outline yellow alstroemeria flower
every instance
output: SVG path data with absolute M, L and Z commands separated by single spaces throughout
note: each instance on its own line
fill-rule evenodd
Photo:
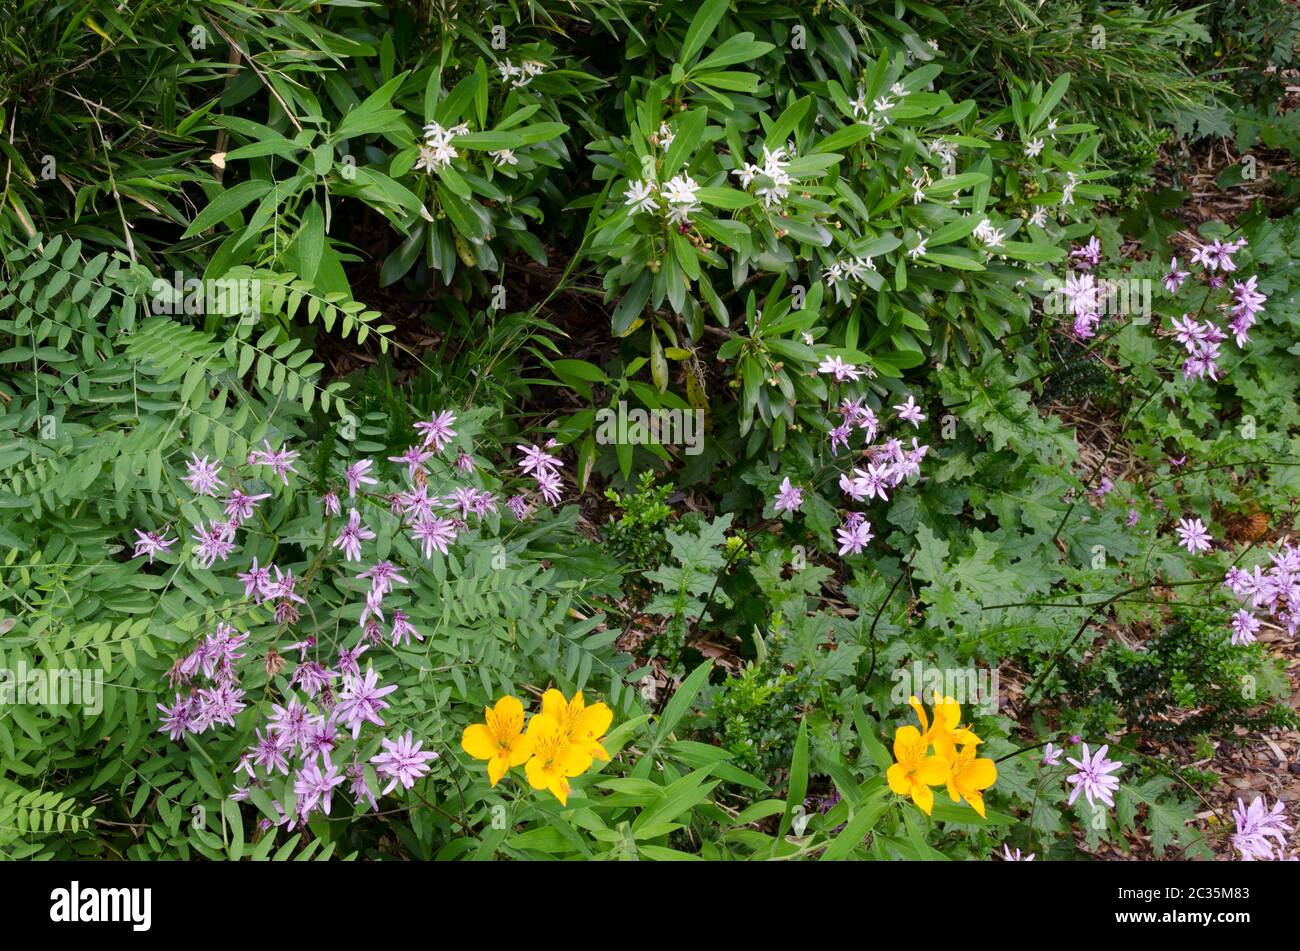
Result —
M 605 703 L 601 702 L 586 707 L 582 692 L 578 691 L 571 700 L 567 701 L 559 690 L 549 689 L 542 696 L 542 713 L 554 719 L 570 742 L 580 747 L 593 757 L 608 761 L 610 757 L 601 742 L 613 719 L 613 713 Z
M 929 743 L 926 737 L 915 727 L 909 725 L 898 728 L 894 741 L 894 754 L 897 761 L 887 769 L 887 779 L 891 790 L 897 794 L 910 796 L 913 802 L 928 815 L 932 812 L 934 798 L 931 786 L 943 784 L 948 780 L 949 765 L 942 757 L 928 755 Z
M 983 741 L 971 731 L 960 727 L 961 711 L 960 705 L 953 697 L 941 697 L 936 690 L 933 698 L 934 722 L 930 723 L 918 698 L 914 696 L 910 697 L 909 702 L 921 723 L 921 729 L 929 744 L 933 744 L 938 754 L 949 760 L 956 755 L 958 744 L 976 746 Z
M 549 789 L 562 804 L 566 804 L 570 789 L 569 778 L 582 774 L 592 764 L 593 756 L 580 745 L 570 741 L 567 733 L 555 719 L 546 713 L 534 714 L 528 725 L 528 737 L 533 741 L 533 755 L 525 765 L 525 772 L 531 786 L 535 789 Z
M 959 802 L 963 797 L 981 817 L 985 817 L 985 808 L 982 794 L 982 790 L 989 788 L 997 781 L 997 769 L 993 760 L 984 758 L 976 758 L 976 748 L 972 744 L 964 747 L 949 760 L 950 770 L 946 786 L 953 802 Z
M 485 708 L 485 722 L 467 726 L 463 734 L 461 744 L 464 751 L 476 759 L 488 760 L 488 774 L 491 785 L 495 786 L 510 768 L 524 764 L 533 753 L 533 740 L 524 733 L 524 712 L 522 702 L 513 696 L 502 696 L 492 708 Z

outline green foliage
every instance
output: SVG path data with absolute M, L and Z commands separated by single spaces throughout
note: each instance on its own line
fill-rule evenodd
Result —
M 1167 737 L 1186 740 L 1198 735 L 1212 735 L 1233 743 L 1244 740 L 1240 730 L 1253 735 L 1274 728 L 1294 728 L 1298 721 L 1295 711 L 1276 701 L 1290 696 L 1290 687 L 1279 662 L 1258 644 L 1243 648 L 1231 644 L 1225 632 L 1229 623 L 1224 615 L 1179 620 L 1160 631 L 1138 650 L 1117 642 L 1109 643 L 1086 663 L 1068 663 L 1062 671 L 1066 697 L 1080 731 L 1092 735 L 1108 733 L 1122 726 L 1160 740 Z
M 1256 562 L 1298 527 L 1300 220 L 1280 204 L 1246 209 L 1233 224 L 1183 222 L 1177 186 L 1150 191 L 1162 148 L 1230 134 L 1236 149 L 1296 150 L 1295 113 L 1280 108 L 1298 31 L 1294 5 L 974 1 L 963 5 L 556 0 L 402 4 L 164 0 L 55 6 L 20 0 L 0 37 L 0 856 L 47 859 L 986 859 L 1006 843 L 1056 859 L 1147 842 L 1155 856 L 1208 857 L 1203 816 L 1216 769 L 1180 769 L 1178 752 L 1297 725 L 1285 672 L 1266 644 L 1230 644 L 1223 573 Z M 993 677 L 992 697 L 962 697 L 962 715 L 999 771 L 983 816 L 939 786 L 929 813 L 890 786 L 895 731 L 916 724 L 909 673 L 920 668 Z M 605 750 L 560 799 L 514 768 L 495 784 L 461 739 L 503 695 L 536 701 L 553 689 L 611 710 Z M 276 707 L 297 699 L 322 716 L 338 707 L 343 656 L 395 689 L 378 724 L 340 732 L 325 759 L 349 773 L 330 814 L 296 818 L 296 774 L 248 762 Z M 1269 300 L 1245 347 L 1226 345 L 1214 377 L 1185 375 L 1171 320 L 1219 315 L 1231 298 L 1197 276 L 1180 294 L 1159 291 L 1167 260 L 1196 243 L 1242 236 L 1236 264 Z M 1081 341 L 1047 305 L 1076 245 L 1096 235 L 1105 254 L 1094 275 L 1154 282 L 1151 313 L 1106 314 L 1097 337 Z M 236 661 L 243 708 L 201 730 L 169 730 L 159 713 L 215 683 L 201 652 L 227 625 L 248 636 Z M 1074 756 L 1073 734 L 1123 763 L 1113 810 L 1068 800 L 1071 768 L 1042 762 L 1047 740 Z M 373 758 L 407 731 L 436 757 L 412 786 L 386 787 Z M 233 489 L 257 497 L 229 559 L 199 557 L 194 543 L 228 519 Z M 455 530 L 446 548 L 423 550 L 402 510 L 417 491 Z M 405 638 L 390 602 L 376 621 L 364 568 L 396 564 Z M 419 422 L 445 410 L 457 417 L 447 446 L 407 467 Z M 519 451 L 548 453 L 561 471 L 557 504 L 541 499 Z M 301 602 L 244 581 L 253 560 L 292 573 Z M 611 435 L 606 415 L 629 407 L 683 426 Z M 370 532 L 361 565 L 344 557 L 337 537 L 353 508 Z M 1190 554 L 1173 531 L 1181 517 L 1203 518 L 1214 546 Z M 190 468 L 210 458 L 222 466 L 219 493 L 194 491 Z M 283 446 L 301 454 L 283 480 L 253 455 Z M 905 474 L 865 495 L 852 480 L 894 464 Z M 339 665 L 323 689 L 303 687 L 312 663 Z M 777 513 L 773 500 L 787 478 L 801 501 Z M 481 513 L 459 510 L 464 491 L 486 493 Z M 47 687 L 17 699 L 16 671 Z M 350 485 L 363 459 L 381 481 Z
M 647 470 L 641 474 L 634 492 L 620 494 L 613 489 L 607 489 L 605 497 L 616 506 L 621 514 L 616 520 L 611 515 L 606 537 L 612 552 L 618 561 L 644 571 L 660 566 L 669 553 L 669 546 L 664 527 L 673 513 L 665 501 L 673 491 L 672 483 L 654 485 L 654 471 Z

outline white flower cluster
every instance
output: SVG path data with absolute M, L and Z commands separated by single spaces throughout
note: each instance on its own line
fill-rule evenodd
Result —
M 930 152 L 943 162 L 945 176 L 953 176 L 956 172 L 957 146 L 953 143 L 945 139 L 938 139 L 930 145 Z
M 1074 205 L 1074 190 L 1080 180 L 1074 172 L 1067 172 L 1067 182 L 1063 188 L 1062 203 L 1065 205 Z
M 762 177 L 768 180 L 771 184 L 762 184 L 755 190 L 755 194 L 762 199 L 765 207 L 770 208 L 784 203 L 788 196 L 789 187 L 794 181 L 788 173 L 789 162 L 796 156 L 792 142 L 785 146 L 778 148 L 773 152 L 763 147 L 763 162 L 761 166 L 750 163 L 746 163 L 731 173 L 740 179 L 742 187 L 748 189 L 756 178 Z
M 456 136 L 469 134 L 469 127 L 463 123 L 446 130 L 434 121 L 424 126 L 425 143 L 419 146 L 419 156 L 415 164 L 416 170 L 424 170 L 430 173 L 439 168 L 447 167 L 459 154 L 452 145 L 452 141 Z
M 690 215 L 699 210 L 697 195 L 699 185 L 687 174 L 677 176 L 660 186 L 651 179 L 630 181 L 624 192 L 625 205 L 630 206 L 633 213 L 653 213 L 659 210 L 659 200 L 662 199 L 665 204 L 669 220 L 675 223 L 688 223 Z
M 859 86 L 857 98 L 851 103 L 853 117 L 861 120 L 870 130 L 870 137 L 873 142 L 877 134 L 890 124 L 888 113 L 895 105 L 894 97 L 903 97 L 906 93 L 901 83 L 895 83 L 890 90 L 890 94 L 878 97 L 868 106 L 865 90 Z
M 974 230 L 973 235 L 977 240 L 987 248 L 995 248 L 1003 245 L 1006 236 L 1003 230 L 993 226 L 987 217 L 982 219 Z
M 833 262 L 824 270 L 823 275 L 825 282 L 834 289 L 845 283 L 863 283 L 865 272 L 877 270 L 871 257 L 852 257 Z
M 502 80 L 510 83 L 513 88 L 520 88 L 526 86 L 536 77 L 542 74 L 545 69 L 545 64 L 534 60 L 524 61 L 520 66 L 516 66 L 508 59 L 498 64 Z

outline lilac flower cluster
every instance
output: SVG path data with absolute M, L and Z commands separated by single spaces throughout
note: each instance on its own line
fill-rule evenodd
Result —
M 536 445 L 524 446 L 517 446 L 524 458 L 519 464 L 519 469 L 524 473 L 533 477 L 539 491 L 548 504 L 553 505 L 557 504 L 561 497 L 560 460 L 546 452 L 557 445 L 556 440 L 550 439 L 543 448 Z M 520 496 L 516 496 L 507 503 L 516 516 L 522 518 L 519 506 L 527 501 Z
M 1227 571 L 1224 583 L 1238 599 L 1248 605 L 1232 617 L 1232 644 L 1242 645 L 1254 642 L 1262 622 L 1255 612 L 1262 612 L 1280 625 L 1284 625 L 1289 636 L 1294 636 L 1300 628 L 1300 546 L 1283 543 L 1279 551 L 1270 554 L 1271 566 L 1266 570 L 1257 565 L 1252 569 L 1246 570 L 1233 566 Z
M 360 655 L 388 640 L 393 648 L 425 639 L 405 611 L 384 602 L 396 589 L 411 584 L 400 564 L 378 559 L 352 576 L 368 584 L 359 618 L 361 640 L 352 647 L 339 647 L 331 665 L 315 658 L 316 637 L 309 635 L 281 650 L 298 653 L 285 698 L 255 730 L 255 739 L 235 768 L 248 776 L 246 786 L 236 786 L 231 799 L 246 800 L 251 786 L 265 785 L 275 773 L 293 777 L 294 808 L 289 813 L 273 799 L 280 821 L 263 825 L 297 826 L 317 811 L 329 814 L 335 789 L 344 784 L 357 805 L 378 806 L 366 779 L 366 765 L 355 757 L 346 766 L 333 760 L 344 735 L 356 742 L 366 727 L 386 728 L 384 713 L 398 684 L 382 685 L 374 668 L 360 669 Z M 445 556 L 471 517 L 480 519 L 499 510 L 494 493 L 474 486 L 456 486 L 446 496 L 430 493 L 427 467 L 456 438 L 455 415 L 444 410 L 415 425 L 418 442 L 390 460 L 406 480 L 399 490 L 384 494 L 374 460 L 361 458 L 342 467 L 342 485 L 328 488 L 321 500 L 326 517 L 343 517 L 342 497 L 349 503 L 345 519 L 325 550 L 338 552 L 345 563 L 363 563 L 366 545 L 378 537 L 361 516 L 359 497 L 383 501 L 427 559 L 437 551 Z M 170 682 L 178 691 L 171 707 L 160 704 L 163 731 L 175 742 L 219 724 L 234 727 L 234 716 L 247 707 L 236 664 L 250 635 L 222 622 L 170 670 Z M 229 560 L 238 547 L 237 531 L 270 495 L 233 487 L 221 498 L 227 486 L 240 482 L 240 468 L 192 455 L 183 480 L 196 495 L 221 500 L 224 516 L 194 525 L 194 561 L 204 569 Z M 301 621 L 299 606 L 306 604 L 293 572 L 254 559 L 237 576 L 251 605 L 273 605 L 276 624 L 288 627 Z M 387 782 L 382 794 L 412 787 L 439 754 L 423 750 L 411 731 L 395 738 L 380 738 L 381 751 L 367 762 Z M 521 471 L 532 478 L 541 497 L 553 507 L 562 499 L 561 460 L 549 452 L 556 444 L 553 439 L 544 446 L 522 446 Z M 299 453 L 267 442 L 247 456 L 248 467 L 265 467 L 287 487 Z M 135 556 L 153 558 L 178 540 L 162 532 L 136 531 Z M 528 518 L 534 510 L 527 494 L 520 493 L 504 503 L 517 520 Z M 463 478 L 477 471 L 472 455 L 459 449 L 452 470 Z M 285 666 L 285 657 L 269 648 L 264 662 L 268 676 L 276 676 Z
M 1233 279 L 1231 290 L 1231 302 L 1219 306 L 1230 318 L 1227 332 L 1212 320 L 1204 320 L 1187 313 L 1173 320 L 1173 336 L 1184 346 L 1187 355 L 1183 367 L 1184 378 L 1218 380 L 1222 344 L 1231 335 L 1237 347 L 1243 350 L 1249 341 L 1249 333 L 1268 298 L 1258 291 L 1258 276 L 1252 276 L 1243 282 Z M 1211 289 L 1223 287 L 1227 275 L 1238 270 L 1232 255 L 1247 247 L 1246 238 L 1230 242 L 1213 241 L 1192 251 L 1191 262 L 1202 266 L 1206 281 Z M 1171 260 L 1170 269 L 1163 278 L 1163 284 L 1170 293 L 1176 293 L 1191 274 L 1186 271 L 1179 271 L 1177 257 Z
M 168 679 L 174 689 L 183 686 L 190 687 L 188 694 L 177 693 L 173 706 L 156 705 L 163 715 L 161 731 L 168 733 L 173 741 L 179 740 L 187 733 L 200 734 L 216 724 L 234 725 L 234 716 L 245 708 L 244 692 L 239 685 L 235 662 L 245 655 L 239 651 L 250 636 L 225 623 L 219 623 L 214 632 L 206 636 L 190 654 L 176 663 L 169 672 Z M 200 675 L 208 681 L 207 686 L 199 686 L 194 682 Z
M 1094 337 L 1101 320 L 1102 293 L 1103 289 L 1091 272 L 1100 262 L 1101 250 L 1099 240 L 1094 235 L 1084 247 L 1073 249 L 1069 257 L 1075 270 L 1067 275 L 1065 283 L 1060 292 L 1066 303 L 1066 310 L 1074 315 L 1073 330 L 1076 337 L 1082 340 Z
M 860 503 L 874 499 L 888 501 L 889 493 L 909 477 L 919 474 L 922 460 L 930 449 L 914 437 L 910 449 L 905 447 L 900 439 L 892 438 L 873 446 L 880 431 L 880 422 L 875 412 L 860 398 L 845 398 L 838 409 L 842 421 L 828 433 L 832 454 L 838 454 L 840 448 L 849 448 L 855 432 L 863 432 L 866 445 L 860 452 L 864 462 L 863 467 L 852 467 L 852 475 L 841 473 L 839 487 L 851 501 Z M 871 524 L 861 512 L 849 512 L 836 532 L 840 556 L 859 555 L 874 537 Z M 800 510 L 804 500 L 802 487 L 792 484 L 788 476 L 783 478 L 772 507 L 777 515 Z M 851 380 L 870 374 L 837 358 L 824 361 L 818 371 L 833 374 L 838 381 Z M 927 417 L 909 394 L 905 401 L 892 407 L 899 420 L 918 428 Z

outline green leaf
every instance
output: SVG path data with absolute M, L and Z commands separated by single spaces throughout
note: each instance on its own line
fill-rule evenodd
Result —
M 685 35 L 679 61 L 683 65 L 688 64 L 703 47 L 721 20 L 729 5 L 729 0 L 706 0 L 697 11 L 688 28 Z
M 230 217 L 254 201 L 260 198 L 270 190 L 272 183 L 262 180 L 250 180 L 223 191 L 198 214 L 181 237 L 188 238 L 201 233 Z

